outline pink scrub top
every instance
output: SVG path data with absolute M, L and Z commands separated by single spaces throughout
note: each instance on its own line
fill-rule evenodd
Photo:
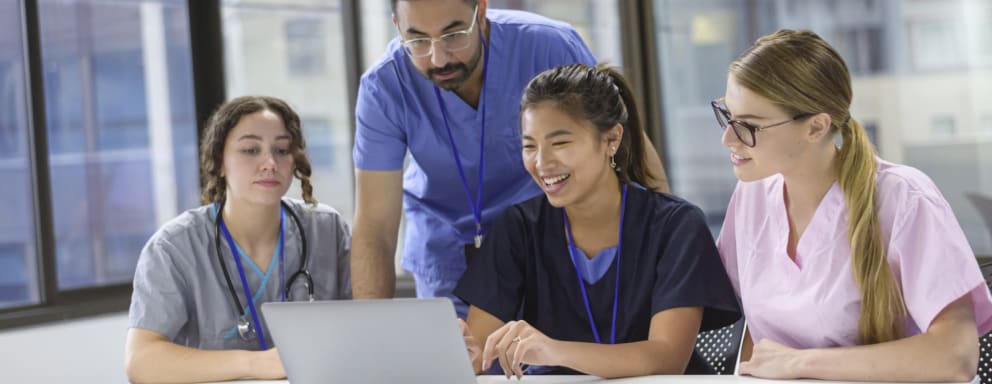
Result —
M 739 182 L 731 199 L 718 243 L 719 252 L 736 294 L 741 301 L 753 342 L 766 338 L 796 348 L 818 348 L 857 345 L 857 333 L 860 310 L 860 294 L 851 269 L 850 244 L 847 235 L 847 209 L 841 187 L 835 182 L 822 200 L 797 245 L 795 262 L 787 254 L 789 226 L 784 197 L 784 178 L 779 174 L 755 182 Z M 888 255 L 888 263 L 901 287 L 908 313 L 904 335 L 911 336 L 926 330 L 934 319 L 947 305 L 966 294 L 971 295 L 978 332 L 983 335 L 992 329 L 992 300 L 969 244 L 949 205 L 932 181 L 918 169 L 879 160 L 877 187 L 880 203 L 879 218 Z

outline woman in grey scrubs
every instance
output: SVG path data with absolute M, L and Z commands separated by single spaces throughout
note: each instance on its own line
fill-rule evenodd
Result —
M 202 141 L 200 159 L 204 206 L 186 211 L 160 228 L 142 250 L 135 274 L 126 347 L 126 371 L 131 382 L 181 382 L 226 380 L 242 378 L 277 379 L 286 375 L 259 309 L 261 303 L 273 301 L 348 299 L 351 295 L 349 274 L 350 229 L 337 211 L 314 201 L 309 179 L 311 171 L 298 116 L 284 101 L 268 97 L 240 97 L 221 106 L 211 118 Z M 300 179 L 303 201 L 283 197 L 294 178 Z

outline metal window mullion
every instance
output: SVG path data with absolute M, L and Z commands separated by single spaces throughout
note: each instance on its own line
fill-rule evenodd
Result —
M 224 59 L 224 50 L 222 30 L 221 0 L 187 0 L 187 8 L 189 23 L 190 46 L 192 63 L 193 85 L 197 133 L 197 148 L 198 148 L 207 120 L 214 110 L 226 101 L 226 85 Z
M 34 231 L 38 262 L 37 274 L 41 283 L 40 292 L 40 305 L 52 305 L 58 296 L 54 220 L 52 204 L 44 87 L 44 74 L 42 57 L 39 6 L 39 0 L 22 0 L 21 4 L 22 30 L 25 59 L 25 76 L 28 80 L 28 107 L 30 111 L 28 135 L 29 168 L 34 194 Z

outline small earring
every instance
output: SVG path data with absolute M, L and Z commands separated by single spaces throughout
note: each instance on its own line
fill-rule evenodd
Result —
M 614 156 L 610 156 L 610 167 L 615 170 L 618 170 L 617 164 L 616 164 Z

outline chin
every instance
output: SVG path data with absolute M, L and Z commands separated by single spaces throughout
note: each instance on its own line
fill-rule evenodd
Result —
M 569 199 L 558 196 L 553 197 L 545 193 L 546 198 L 553 207 L 558 208 L 563 208 L 571 203 Z

